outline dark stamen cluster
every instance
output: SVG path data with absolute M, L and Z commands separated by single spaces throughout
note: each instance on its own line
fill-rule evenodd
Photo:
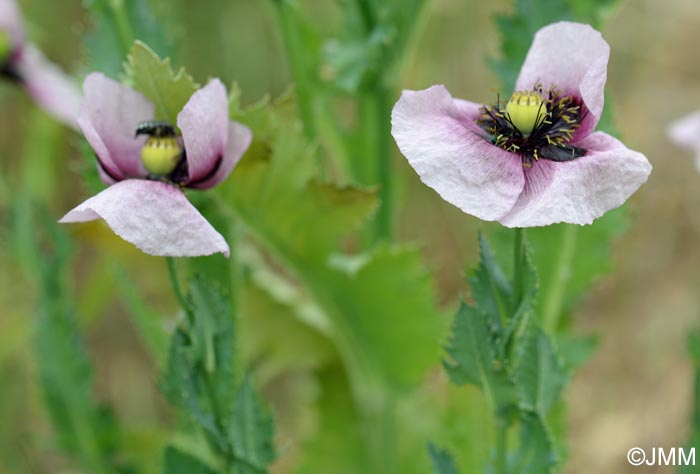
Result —
M 581 100 L 570 96 L 562 96 L 555 86 L 545 93 L 541 86 L 537 85 L 534 90 L 542 95 L 543 100 L 536 124 L 529 134 L 524 134 L 514 125 L 506 111 L 506 103 L 498 99 L 495 106 L 483 106 L 480 111 L 482 116 L 475 123 L 488 134 L 485 138 L 495 145 L 508 151 L 520 155 L 524 167 L 531 167 L 534 160 L 545 159 L 559 162 L 570 161 L 585 155 L 587 150 L 568 144 L 585 117 L 587 112 Z

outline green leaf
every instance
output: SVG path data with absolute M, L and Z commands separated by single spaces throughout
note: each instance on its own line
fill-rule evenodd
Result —
M 562 390 L 568 379 L 558 359 L 551 341 L 547 335 L 537 327 L 536 323 L 532 323 L 519 347 L 518 362 L 515 377 L 518 388 L 521 409 L 534 412 L 544 419 L 554 405 L 559 399 Z
M 537 416 L 524 414 L 520 421 L 520 443 L 517 451 L 511 462 L 511 466 L 509 472 L 516 474 L 550 474 L 557 461 L 557 456 L 555 452 L 551 437 L 542 420 Z
M 248 113 L 239 111 L 238 119 L 253 128 L 254 142 L 231 179 L 222 189 L 224 202 L 233 202 L 235 212 L 258 244 L 273 255 L 282 272 L 305 288 L 317 303 L 334 329 L 335 341 L 348 368 L 361 365 L 399 389 L 417 383 L 437 357 L 442 322 L 435 306 L 429 274 L 425 271 L 417 251 L 406 249 L 382 249 L 354 258 L 336 254 L 340 242 L 366 222 L 376 207 L 375 192 L 355 187 L 341 187 L 329 182 L 321 182 L 316 175 L 317 158 L 296 121 L 294 105 L 285 101 L 259 106 Z M 404 349 L 408 344 L 413 350 L 407 353 Z
M 246 378 L 237 391 L 228 435 L 231 441 L 235 458 L 236 472 L 240 474 L 254 474 L 267 472 L 267 467 L 276 458 L 273 444 L 274 426 L 272 417 L 264 406 L 247 378 Z
M 165 451 L 163 474 L 216 474 L 216 471 L 212 469 L 200 460 L 172 446 L 168 446 Z
M 234 333 L 233 316 L 228 295 L 213 282 L 197 276 L 189 282 L 189 294 L 192 325 L 178 329 L 173 336 L 166 371 L 161 386 L 166 397 L 177 407 L 183 410 L 216 440 L 220 449 L 225 450 L 228 443 L 225 432 L 224 422 L 225 414 L 221 410 L 234 404 L 236 375 L 234 356 L 235 338 Z
M 448 451 L 440 449 L 431 443 L 428 446 L 429 453 L 433 466 L 433 470 L 434 474 L 458 474 L 458 470 L 452 457 Z
M 123 461 L 117 458 L 116 451 L 120 446 L 121 432 L 111 411 L 107 406 L 96 403 L 93 396 L 92 368 L 82 335 L 78 326 L 72 295 L 67 285 L 70 244 L 66 235 L 57 229 L 51 218 L 47 215 L 43 222 L 53 249 L 51 255 L 45 255 L 38 269 L 41 273 L 41 299 L 39 303 L 36 333 L 36 344 L 40 376 L 44 398 L 59 443 L 66 452 L 78 460 L 89 472 L 106 473 L 124 469 Z M 40 246 L 35 234 L 42 235 L 35 222 L 34 246 Z
M 151 48 L 141 41 L 136 41 L 131 49 L 126 66 L 127 77 L 134 89 L 140 92 L 155 104 L 155 115 L 154 119 L 167 121 L 172 124 L 177 124 L 177 116 L 192 95 L 199 87 L 182 67 L 176 74 L 172 71 L 169 58 L 161 60 Z
M 90 13 L 93 25 L 92 31 L 85 35 L 84 42 L 92 70 L 100 71 L 110 76 L 115 77 L 120 73 L 124 59 L 127 55 L 132 44 L 137 38 L 150 45 L 155 51 L 164 56 L 170 55 L 174 49 L 172 43 L 166 36 L 164 32 L 163 23 L 152 12 L 148 1 L 138 0 L 84 0 L 85 7 Z
M 463 303 L 455 318 L 452 329 L 452 335 L 446 350 L 450 360 L 444 363 L 445 368 L 453 383 L 458 385 L 469 384 L 474 385 L 482 389 L 491 410 L 495 413 L 507 407 L 511 407 L 517 403 L 517 396 L 514 383 L 507 370 L 506 360 L 499 355 L 500 339 L 501 334 L 498 327 L 484 311 Z
M 407 388 L 419 382 L 427 370 L 437 362 L 439 354 L 439 339 L 443 331 L 443 317 L 436 311 L 430 274 L 424 267 L 420 253 L 413 248 L 388 248 L 377 250 L 367 256 L 365 260 L 355 261 L 360 264 L 355 268 L 343 268 L 339 266 L 323 275 L 322 280 L 313 282 L 316 294 L 323 292 L 322 298 L 333 297 L 333 303 L 324 305 L 332 313 L 337 326 L 344 334 L 358 357 L 363 358 L 391 385 L 397 388 Z
M 530 257 L 539 277 L 539 297 L 533 306 L 545 332 L 560 331 L 565 324 L 562 317 L 571 311 L 580 299 L 583 293 L 598 279 L 611 271 L 614 265 L 614 260 L 610 243 L 627 229 L 626 208 L 622 207 L 609 212 L 588 226 L 579 226 L 567 224 L 559 224 L 543 227 L 529 228 L 527 232 L 528 240 L 531 250 Z M 499 256 L 511 254 L 512 242 L 511 231 L 501 226 L 492 226 L 488 233 Z

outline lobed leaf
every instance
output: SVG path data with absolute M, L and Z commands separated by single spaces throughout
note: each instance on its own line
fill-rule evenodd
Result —
M 182 67 L 176 74 L 172 70 L 169 58 L 161 60 L 151 48 L 141 41 L 136 41 L 130 51 L 126 65 L 126 75 L 133 88 L 140 92 L 155 104 L 155 120 L 164 120 L 174 125 L 177 121 L 177 116 L 192 95 L 199 87 Z

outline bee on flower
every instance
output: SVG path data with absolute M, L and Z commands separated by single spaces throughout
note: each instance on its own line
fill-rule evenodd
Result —
M 72 223 L 103 219 L 116 234 L 148 254 L 159 256 L 199 256 L 217 253 L 229 254 L 229 247 L 225 240 L 186 198 L 184 189 L 209 189 L 226 179 L 251 142 L 252 134 L 247 127 L 229 119 L 227 91 L 221 81 L 214 79 L 193 94 L 177 116 L 177 123 L 156 120 L 154 104 L 138 92 L 99 73 L 91 73 L 86 79 L 83 86 L 84 100 L 77 122 L 95 153 L 100 178 L 110 187 L 87 200 L 65 215 L 59 222 Z

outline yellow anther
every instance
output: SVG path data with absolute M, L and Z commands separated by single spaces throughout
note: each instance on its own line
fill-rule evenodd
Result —
M 540 93 L 532 91 L 516 91 L 512 96 L 506 106 L 506 112 L 513 125 L 524 135 L 528 135 L 545 117 L 547 110 Z
M 180 159 L 182 151 L 175 137 L 149 137 L 141 150 L 141 160 L 146 170 L 151 174 L 157 176 L 164 176 L 174 171 Z

